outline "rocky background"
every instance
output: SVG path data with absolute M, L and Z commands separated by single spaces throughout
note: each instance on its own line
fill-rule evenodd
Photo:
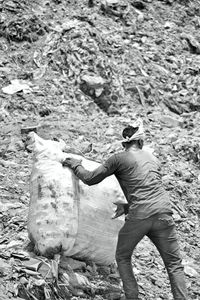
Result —
M 0 181 L 0 299 L 56 300 L 61 299 L 120 299 L 121 285 L 115 266 L 107 267 L 99 267 L 90 262 L 84 262 L 68 259 L 61 262 L 59 256 L 52 260 L 38 256 L 34 253 L 27 234 L 26 225 L 29 200 L 29 179 L 32 162 L 32 154 L 28 139 L 28 133 L 33 130 L 44 138 L 63 138 L 69 146 L 78 149 L 87 157 L 101 161 L 112 153 L 121 149 L 120 138 L 122 127 L 137 116 L 143 117 L 146 130 L 146 144 L 153 148 L 163 164 L 163 181 L 172 198 L 175 219 L 177 226 L 190 299 L 200 299 L 200 172 L 200 4 L 199 0 L 145 0 L 141 1 L 129 0 L 125 1 L 109 0 L 43 0 L 0 0 Z M 172 299 L 168 279 L 162 262 L 155 247 L 145 238 L 138 246 L 133 257 L 133 267 L 139 283 L 141 299 L 153 300 Z

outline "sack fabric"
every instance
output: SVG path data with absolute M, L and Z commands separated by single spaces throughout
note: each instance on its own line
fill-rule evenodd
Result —
M 30 239 L 33 241 L 37 250 L 41 255 L 52 256 L 57 253 L 79 259 L 91 260 L 99 264 L 108 265 L 114 262 L 117 239 L 118 233 L 123 224 L 124 219 L 122 217 L 112 220 L 111 218 L 114 212 L 115 206 L 113 203 L 119 200 L 125 201 L 118 183 L 114 176 L 110 176 L 100 183 L 93 186 L 88 186 L 81 182 L 73 173 L 70 169 L 62 166 L 62 161 L 68 157 L 72 157 L 82 159 L 82 163 L 85 168 L 89 170 L 93 170 L 99 165 L 98 163 L 84 158 L 78 155 L 62 152 L 66 146 L 62 140 L 60 142 L 42 139 L 36 134 L 32 132 L 34 159 L 30 182 L 30 201 L 28 219 L 28 230 Z

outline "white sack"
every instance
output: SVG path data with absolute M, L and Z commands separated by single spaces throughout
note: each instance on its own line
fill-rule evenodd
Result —
M 64 153 L 62 151 L 66 146 L 63 141 L 59 142 L 47 140 L 44 140 L 34 133 L 32 133 L 32 137 L 34 144 L 34 151 L 35 157 L 30 182 L 30 203 L 28 219 L 28 229 L 30 238 L 35 244 L 36 249 L 43 255 L 52 255 L 61 251 L 63 255 L 81 259 L 86 259 L 91 260 L 99 264 L 111 264 L 114 260 L 118 232 L 123 224 L 123 218 L 112 220 L 111 218 L 116 207 L 112 203 L 120 199 L 125 201 L 118 183 L 114 176 L 110 176 L 100 183 L 93 186 L 87 186 L 79 180 L 69 168 L 63 167 L 61 162 L 67 157 L 81 158 L 83 166 L 89 170 L 95 169 L 99 164 L 93 161 L 88 160 L 78 155 Z

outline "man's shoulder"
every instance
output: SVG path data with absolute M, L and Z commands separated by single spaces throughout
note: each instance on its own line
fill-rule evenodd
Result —
M 127 160 L 130 161 L 130 158 L 133 162 L 134 158 L 128 151 L 121 151 L 119 152 L 118 152 L 114 154 L 115 158 L 115 161 L 119 163 L 127 161 Z
M 120 158 L 126 156 L 126 151 L 120 151 L 116 152 L 113 156 L 115 156 L 115 158 Z
M 154 154 L 150 151 L 147 149 L 139 149 L 136 151 L 121 151 L 114 154 L 113 157 L 114 155 L 116 160 L 125 158 L 135 160 L 133 159 L 138 160 L 140 158 L 144 158 L 151 160 L 156 160 L 156 158 Z

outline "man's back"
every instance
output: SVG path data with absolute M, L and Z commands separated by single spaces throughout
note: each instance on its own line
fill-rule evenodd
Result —
M 130 149 L 130 150 L 118 153 L 112 157 L 115 161 L 116 169 L 114 173 L 117 178 L 129 204 L 129 218 L 133 217 L 141 219 L 146 218 L 156 213 L 165 212 L 171 212 L 170 202 L 168 194 L 163 187 L 160 170 L 160 165 L 158 161 L 155 156 L 148 151 L 140 149 Z

